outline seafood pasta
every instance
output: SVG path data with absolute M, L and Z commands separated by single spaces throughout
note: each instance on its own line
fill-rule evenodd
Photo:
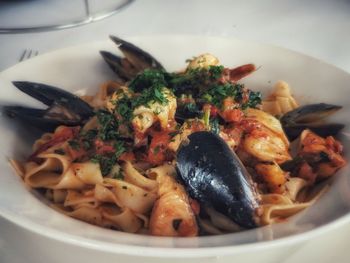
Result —
M 329 112 L 339 109 L 339 106 L 320 103 L 300 107 L 293 97 L 287 83 L 279 81 L 270 96 L 262 100 L 260 92 L 249 89 L 239 81 L 256 70 L 252 63 L 231 69 L 220 65 L 219 60 L 210 54 L 204 54 L 190 60 L 185 70 L 173 73 L 168 72 L 148 53 L 121 39 L 113 38 L 126 57 L 122 58 L 103 51 L 102 56 L 117 74 L 118 80 L 103 83 L 95 95 L 78 97 L 48 85 L 28 82 L 13 82 L 16 87 L 50 106 L 48 110 L 42 111 L 15 106 L 4 107 L 7 114 L 45 129 L 45 133 L 34 143 L 32 153 L 25 162 L 12 161 L 13 166 L 29 187 L 37 189 L 49 200 L 52 207 L 69 216 L 99 226 L 127 232 L 163 236 L 193 236 L 234 232 L 282 221 L 311 205 L 324 190 L 327 180 L 346 164 L 342 154 L 342 144 L 333 137 L 343 125 L 322 123 L 317 119 L 317 112 Z M 297 149 L 292 154 L 291 143 Z

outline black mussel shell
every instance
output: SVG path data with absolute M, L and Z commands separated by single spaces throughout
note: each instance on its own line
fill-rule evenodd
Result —
M 258 196 L 255 186 L 249 174 L 235 153 L 230 148 L 217 134 L 205 132 L 195 132 L 188 137 L 188 141 L 183 143 L 178 150 L 176 168 L 179 176 L 190 196 L 200 202 L 202 206 L 212 207 L 217 211 L 227 216 L 242 227 L 249 228 L 253 228 L 257 226 L 257 208 L 259 207 Z

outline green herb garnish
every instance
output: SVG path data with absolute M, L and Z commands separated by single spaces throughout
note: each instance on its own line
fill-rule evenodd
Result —
M 81 139 L 82 145 L 85 150 L 89 150 L 92 149 L 93 145 L 93 142 L 97 136 L 98 132 L 98 130 L 94 129 L 90 129 L 90 130 L 82 132 L 80 136 L 81 136 Z
M 209 120 L 211 131 L 216 134 L 219 134 L 220 131 L 219 120 L 218 118 L 210 118 L 210 122 Z
M 121 154 L 125 152 L 126 150 L 123 142 L 119 141 L 114 144 L 115 152 L 106 154 L 105 155 L 99 154 L 94 155 L 90 160 L 90 161 L 95 163 L 99 163 L 102 175 L 104 176 L 108 175 L 111 171 L 113 167 L 117 162 L 117 161 Z
M 72 140 L 68 141 L 69 146 L 73 149 L 75 150 L 79 150 L 80 149 L 80 145 L 78 141 L 76 140 Z
M 166 86 L 153 86 L 147 89 L 146 89 L 142 92 L 140 96 L 136 97 L 133 101 L 133 108 L 135 108 L 142 105 L 148 107 L 153 103 L 160 103 L 161 105 L 165 105 L 169 102 L 165 95 L 164 88 Z
M 168 73 L 167 73 L 163 70 L 149 69 L 145 69 L 142 73 L 138 74 L 129 84 L 129 88 L 133 90 L 135 92 L 142 92 L 146 89 L 151 88 L 158 88 L 167 86 L 167 84 L 166 77 Z
M 104 141 L 116 139 L 118 138 L 118 123 L 114 115 L 108 111 L 106 110 L 98 110 L 96 114 L 99 124 L 99 138 Z
M 228 97 L 232 97 L 237 102 L 241 101 L 243 92 L 243 85 L 239 84 L 236 84 L 227 83 L 223 84 L 216 84 L 210 87 L 207 91 L 207 92 L 202 95 L 202 99 L 208 103 L 214 104 L 216 107 L 221 108 L 224 99 Z
M 115 152 L 114 155 L 116 158 L 119 158 L 121 154 L 123 154 L 126 150 L 123 142 L 121 141 L 117 141 L 114 145 Z
M 123 97 L 119 99 L 115 102 L 116 106 L 114 110 L 117 113 L 125 120 L 129 121 L 132 119 L 133 115 L 132 99 L 124 95 Z
M 105 156 L 100 154 L 96 154 L 90 160 L 91 162 L 98 163 L 100 166 L 102 176 L 105 176 L 109 174 L 112 168 L 116 162 L 117 161 L 115 157 L 113 156 Z
M 221 78 L 224 68 L 225 67 L 221 65 L 219 66 L 209 66 L 209 70 L 210 76 L 212 79 L 217 80 Z
M 261 93 L 259 92 L 249 91 L 249 98 L 247 102 L 242 105 L 242 109 L 251 108 L 255 108 L 262 103 Z

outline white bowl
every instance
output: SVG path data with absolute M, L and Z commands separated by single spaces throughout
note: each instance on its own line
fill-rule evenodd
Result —
M 291 246 L 335 228 L 339 228 L 345 223 L 350 221 L 350 175 L 347 167 L 337 174 L 329 191 L 311 207 L 291 218 L 287 222 L 227 235 L 191 238 L 167 238 L 136 235 L 100 228 L 65 216 L 49 208 L 35 192 L 28 190 L 8 164 L 8 158 L 24 159 L 30 151 L 30 145 L 34 141 L 27 129 L 17 125 L 1 116 L 0 121 L 1 146 L 0 151 L 1 160 L 0 193 L 0 214 L 3 218 L 0 225 L 6 225 L 11 229 L 4 232 L 7 236 L 7 240 L 19 240 L 16 249 L 35 258 L 56 257 L 58 252 L 62 260 L 92 262 L 97 259 L 106 262 L 120 260 L 152 262 L 166 258 L 168 263 L 180 259 L 185 262 L 203 262 L 231 260 L 238 255 L 252 256 L 251 252 L 269 251 L 275 255 L 286 252 Z M 310 57 L 281 48 L 227 38 L 182 36 L 135 37 L 128 40 L 147 50 L 160 60 L 168 70 L 177 70 L 185 67 L 185 60 L 201 53 L 209 52 L 217 56 L 224 65 L 232 67 L 252 62 L 261 68 L 243 81 L 252 89 L 266 91 L 278 80 L 284 80 L 289 83 L 298 100 L 304 103 L 326 102 L 345 106 L 333 119 L 346 124 L 342 137 L 345 149 L 350 149 L 349 141 L 345 136 L 349 132 L 350 112 L 348 89 L 350 75 L 337 68 Z M 37 102 L 15 89 L 10 81 L 25 80 L 46 83 L 76 92 L 93 94 L 101 83 L 115 77 L 99 55 L 99 50 L 118 51 L 113 43 L 107 41 L 82 45 L 57 51 L 34 58 L 19 64 L 5 71 L 0 74 L 0 104 L 16 103 L 37 106 Z M 28 247 L 33 241 L 40 245 L 39 254 L 29 253 Z M 263 263 L 263 255 L 258 260 Z

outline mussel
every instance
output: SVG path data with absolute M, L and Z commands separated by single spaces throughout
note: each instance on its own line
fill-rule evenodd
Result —
M 317 104 L 311 104 L 299 107 L 289 112 L 282 116 L 280 120 L 284 130 L 286 134 L 291 141 L 297 138 L 301 133 L 304 129 L 309 129 L 322 136 L 336 135 L 339 131 L 345 127 L 345 125 L 336 123 L 327 123 L 323 120 L 343 107 L 336 105 L 321 103 Z
M 230 148 L 223 139 L 213 133 L 204 131 L 192 133 L 188 138 L 188 141 L 183 143 L 180 147 L 177 153 L 176 164 L 177 173 L 191 197 L 199 202 L 203 206 L 210 207 L 225 215 L 239 225 L 246 228 L 253 228 L 258 226 L 259 195 L 249 174 L 235 153 Z
M 164 70 L 163 66 L 151 55 L 147 52 L 141 49 L 133 44 L 115 36 L 110 36 L 110 38 L 118 47 L 125 57 L 123 58 L 119 56 L 113 54 L 107 51 L 99 51 L 103 58 L 109 66 L 117 75 L 122 81 L 128 81 L 133 79 L 137 74 L 141 72 L 145 69 L 150 68 Z
M 18 119 L 42 130 L 52 132 L 58 125 L 75 126 L 84 124 L 88 119 L 94 115 L 93 108 L 87 103 L 75 95 L 59 88 L 43 84 L 24 81 L 14 81 L 13 84 L 21 91 L 49 106 L 47 109 L 37 109 L 21 106 L 14 105 L 4 106 L 3 111 L 7 116 Z

